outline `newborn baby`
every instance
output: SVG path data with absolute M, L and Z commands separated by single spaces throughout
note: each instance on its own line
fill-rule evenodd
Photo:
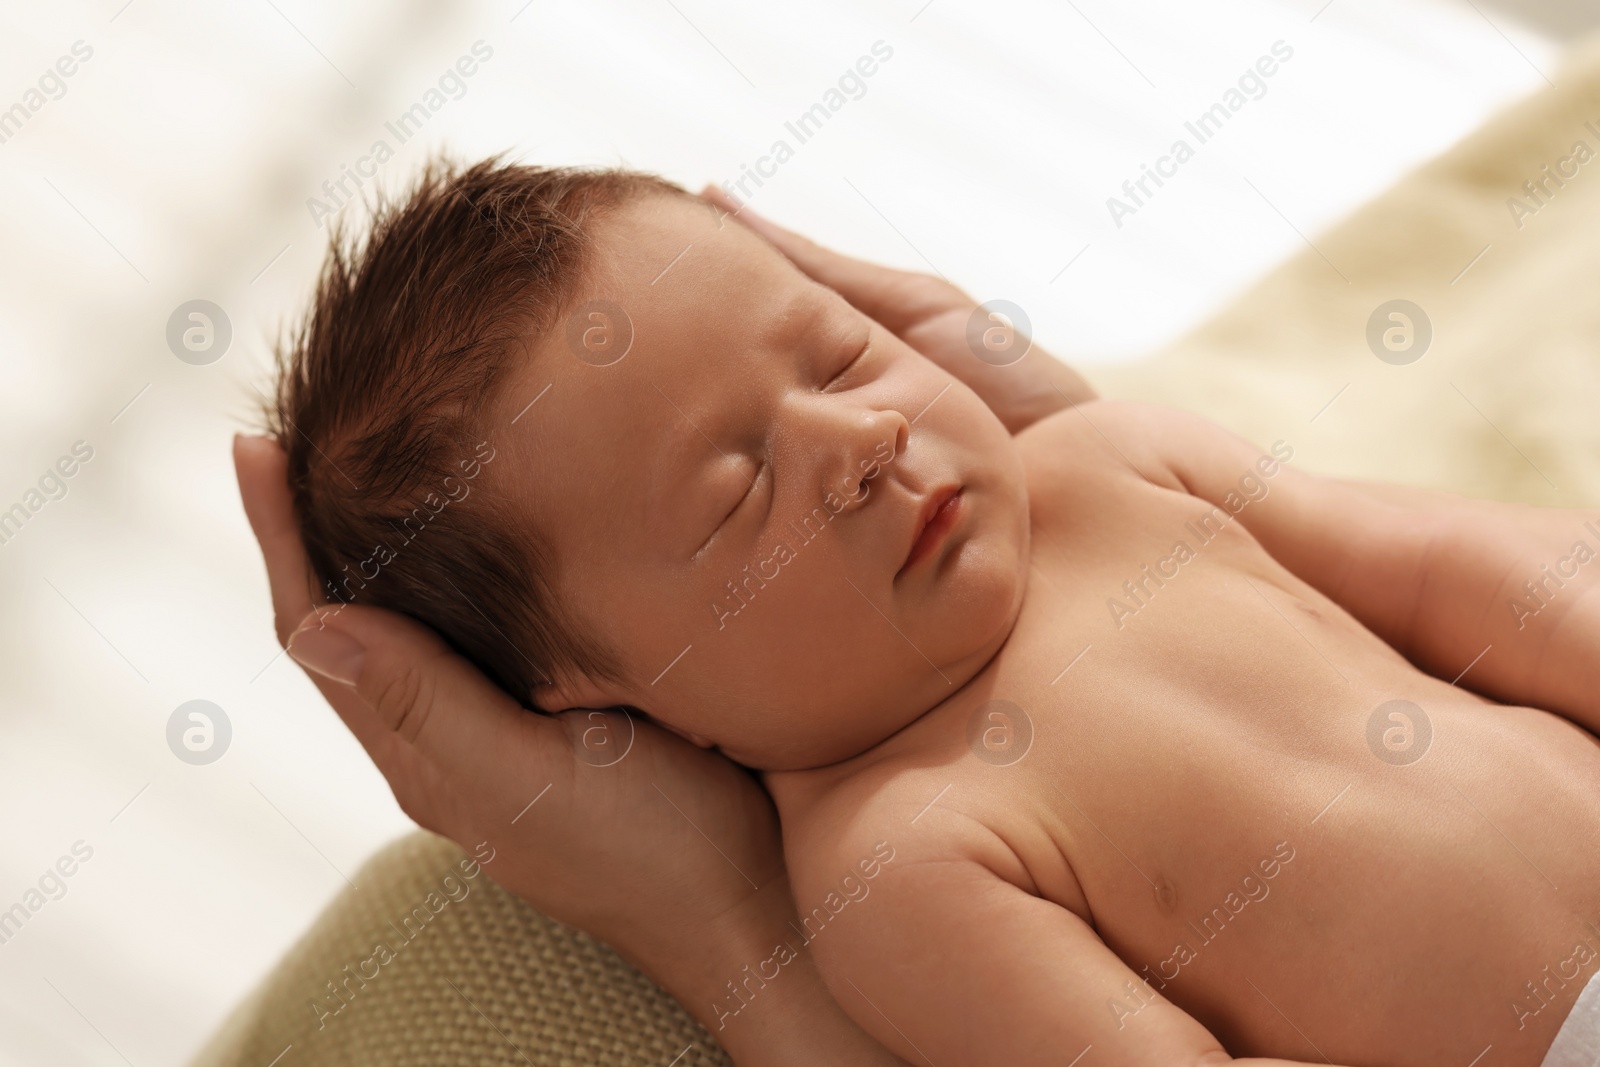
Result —
M 810 950 L 844 1010 L 909 1063 L 1195 1065 L 1221 1061 L 1528 1067 L 1581 1051 L 1600 999 L 1600 754 L 1600 614 L 1593 596 L 1598 517 L 1327 480 L 1295 468 L 1293 441 L 1260 450 L 1191 414 L 1102 400 L 1061 411 L 1012 436 L 976 394 L 705 202 L 654 178 L 482 164 L 460 175 L 434 172 L 368 241 L 335 257 L 282 370 L 278 412 L 308 552 L 333 597 L 401 608 L 431 624 L 533 708 L 632 708 L 761 772 L 779 810 L 801 926 L 730 981 L 721 1016 L 782 990 L 784 963 Z

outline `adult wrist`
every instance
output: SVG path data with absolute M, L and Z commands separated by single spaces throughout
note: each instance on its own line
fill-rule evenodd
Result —
M 786 873 L 764 884 L 701 930 L 680 930 L 675 945 L 660 944 L 646 957 L 634 961 L 708 1030 L 739 1067 L 786 1067 L 827 1063 L 847 1067 L 884 1067 L 903 1063 L 858 1027 L 838 1005 L 826 987 L 799 925 Z
M 1014 434 L 1048 416 L 1075 405 L 1096 399 L 1098 395 L 1085 379 L 1075 371 L 1044 351 L 1035 349 L 1016 368 L 1023 373 L 1023 381 L 1010 397 L 1005 412 L 998 413 L 1009 430 Z

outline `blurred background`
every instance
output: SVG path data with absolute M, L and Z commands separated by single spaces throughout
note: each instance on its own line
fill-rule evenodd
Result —
M 751 6 L 720 0 L 338 4 L 270 0 L 204 5 L 163 0 L 70 0 L 0 13 L 0 800 L 0 1064 L 181 1064 L 379 846 L 410 827 L 364 753 L 274 640 L 265 578 L 237 496 L 228 447 L 270 385 L 270 345 L 302 310 L 335 213 L 359 220 L 363 193 L 400 186 L 439 148 L 469 160 L 498 150 L 532 163 L 619 163 L 658 172 L 691 188 L 740 179 L 783 138 L 795 154 L 744 190 L 754 208 L 839 249 L 907 268 L 940 271 L 981 300 L 1006 298 L 1028 309 L 1037 341 L 1080 366 L 1132 359 L 1180 335 L 1329 225 L 1513 101 L 1555 79 L 1565 45 L 1600 21 L 1600 3 L 1468 0 L 1145 1 L 907 0 Z M 1114 219 L 1106 198 L 1118 196 L 1278 41 L 1276 70 L 1225 127 L 1133 212 Z M 862 55 L 880 62 L 803 145 L 784 127 L 821 101 Z

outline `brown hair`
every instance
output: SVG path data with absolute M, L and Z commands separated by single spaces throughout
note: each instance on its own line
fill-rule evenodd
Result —
M 497 156 L 462 170 L 444 159 L 433 160 L 400 203 L 379 200 L 364 244 L 335 228 L 308 313 L 285 344 L 279 343 L 276 398 L 265 419 L 287 452 L 289 482 L 310 563 L 332 600 L 361 602 L 404 612 L 431 626 L 511 694 L 526 703 L 534 687 L 564 670 L 621 682 L 621 667 L 609 643 L 581 630 L 553 594 L 551 553 L 535 528 L 537 515 L 514 515 L 488 479 L 475 480 L 494 459 L 496 436 L 507 430 L 486 420 L 510 364 L 531 337 L 552 330 L 583 280 L 593 242 L 585 226 L 601 213 L 647 193 L 690 194 L 661 178 L 633 171 L 505 165 Z

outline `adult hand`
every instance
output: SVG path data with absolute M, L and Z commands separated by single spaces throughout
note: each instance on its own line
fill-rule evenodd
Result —
M 978 358 L 968 341 L 968 325 L 978 302 L 942 277 L 893 269 L 833 252 L 756 214 L 714 185 L 707 185 L 700 196 L 766 239 L 812 279 L 835 290 L 855 307 L 968 386 L 984 400 L 1013 434 L 1054 412 L 1097 396 L 1081 376 L 1034 344 L 1018 362 L 999 367 Z
M 233 451 L 243 504 L 266 561 L 279 637 L 371 756 L 408 817 L 474 852 L 491 878 L 545 913 L 607 941 L 702 1018 L 743 963 L 769 954 L 775 930 L 793 913 L 775 809 L 753 775 L 716 752 L 702 750 L 641 718 L 617 712 L 570 711 L 553 717 L 523 709 L 426 627 L 399 614 L 357 604 L 331 606 L 320 596 L 299 535 L 287 482 L 285 451 L 270 437 L 238 437 Z

